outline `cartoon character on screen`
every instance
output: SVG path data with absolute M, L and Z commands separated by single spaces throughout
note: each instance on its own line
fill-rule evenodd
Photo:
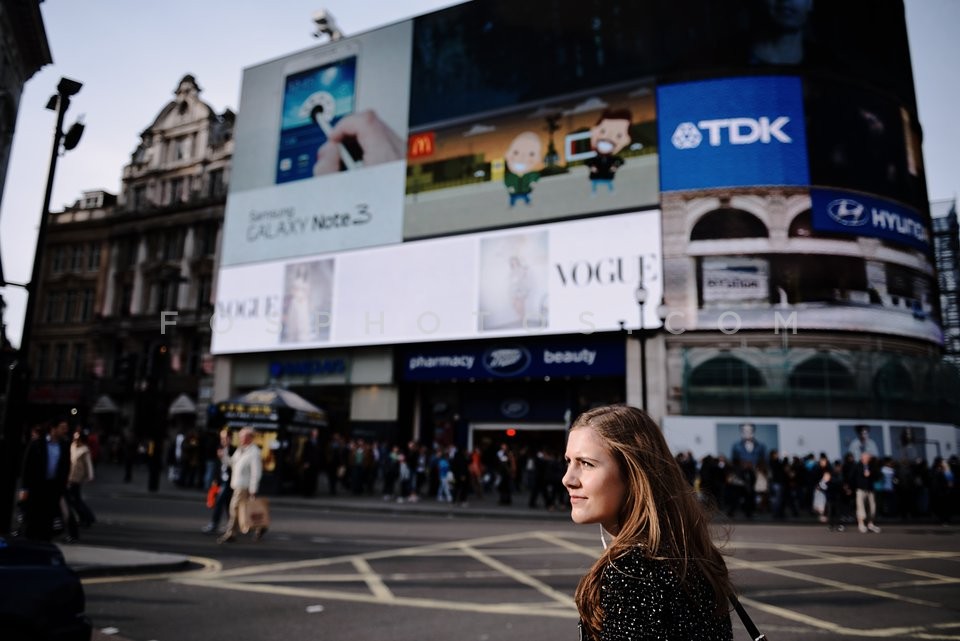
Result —
M 509 207 L 513 208 L 518 200 L 523 200 L 529 207 L 532 203 L 530 197 L 533 190 L 533 184 L 541 178 L 539 171 L 542 160 L 542 146 L 540 138 L 535 132 L 525 131 L 514 138 L 506 152 L 504 181 L 509 197 Z
M 624 159 L 616 154 L 622 150 L 631 142 L 629 129 L 632 121 L 632 113 L 627 109 L 608 109 L 603 112 L 597 122 L 591 130 L 591 146 L 596 155 L 584 162 L 589 172 L 589 177 L 591 184 L 591 195 L 595 195 L 599 185 L 605 185 L 611 194 L 614 190 L 614 178 L 617 171 L 624 163 Z

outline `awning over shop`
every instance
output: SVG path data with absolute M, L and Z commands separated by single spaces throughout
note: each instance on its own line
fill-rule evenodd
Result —
M 284 428 L 296 431 L 308 431 L 314 428 L 322 428 L 327 426 L 327 418 L 325 412 L 294 392 L 277 387 L 270 387 L 257 390 L 217 403 L 217 411 L 225 421 L 226 425 L 233 428 L 248 426 L 258 429 L 273 429 Z
M 194 415 L 197 413 L 197 407 L 190 397 L 184 393 L 179 394 L 171 404 L 168 412 L 170 416 L 187 414 Z
M 104 394 L 98 397 L 90 411 L 94 414 L 114 414 L 119 412 L 119 408 L 117 405 L 109 395 Z

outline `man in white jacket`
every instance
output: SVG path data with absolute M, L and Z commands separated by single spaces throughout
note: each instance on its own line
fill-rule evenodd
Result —
M 231 456 L 225 447 L 221 452 L 221 459 L 225 465 L 229 465 L 232 471 L 230 485 L 233 491 L 229 507 L 229 519 L 224 534 L 218 539 L 218 543 L 232 542 L 236 540 L 236 531 L 238 527 L 238 514 L 240 505 L 256 497 L 262 474 L 262 462 L 260 448 L 253 443 L 254 433 L 253 428 L 245 427 L 238 432 L 239 446 Z M 255 530 L 255 539 L 260 540 L 267 529 L 262 527 Z

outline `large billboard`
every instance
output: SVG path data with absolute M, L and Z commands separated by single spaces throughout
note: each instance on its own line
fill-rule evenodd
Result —
M 803 311 L 802 328 L 882 332 L 939 341 L 938 306 L 929 246 L 927 206 L 903 6 L 901 0 L 795 0 L 784 2 L 686 0 L 589 3 L 472 1 L 245 69 L 218 283 L 218 317 L 233 329 L 217 333 L 213 344 L 219 353 L 581 331 L 578 305 L 607 309 L 596 330 L 617 329 L 630 297 L 565 297 L 577 279 L 609 277 L 607 264 L 564 268 L 581 251 L 613 250 L 626 257 L 629 234 L 603 222 L 659 205 L 668 230 L 664 271 L 673 309 L 682 308 L 687 329 L 715 329 L 733 310 L 745 327 L 772 328 L 780 312 Z M 660 249 L 644 236 L 632 253 L 659 256 Z M 564 225 L 573 219 L 604 230 L 605 237 Z M 442 311 L 441 322 L 425 333 L 423 323 Z
M 224 267 L 220 272 L 215 312 L 212 322 L 214 354 L 307 348 L 597 332 L 636 328 L 640 321 L 634 294 L 641 279 L 652 303 L 644 307 L 644 327 L 658 327 L 655 301 L 662 299 L 659 210 L 639 212 L 356 250 L 318 257 L 298 258 Z
M 412 23 L 408 21 L 252 67 L 244 71 L 235 150 L 225 216 L 222 265 L 236 265 L 401 241 L 408 111 Z

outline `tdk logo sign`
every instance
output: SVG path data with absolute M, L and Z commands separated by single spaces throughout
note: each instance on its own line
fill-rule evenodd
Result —
M 845 198 L 834 200 L 827 204 L 826 210 L 831 219 L 842 225 L 849 227 L 855 227 L 864 225 L 868 220 L 866 213 L 866 209 L 864 205 L 854 200 Z
M 702 131 L 706 131 L 708 144 L 713 147 L 718 147 L 725 143 L 733 145 L 746 145 L 755 143 L 768 144 L 774 141 L 788 144 L 793 142 L 792 138 L 783 130 L 791 120 L 786 116 L 781 116 L 772 120 L 765 116 L 757 119 L 749 118 L 741 118 L 701 120 L 695 124 L 691 122 L 684 122 L 677 126 L 671 138 L 673 145 L 678 149 L 691 149 L 699 147 L 703 139 Z
M 716 188 L 766 186 L 806 186 L 810 185 L 802 85 L 800 78 L 792 76 L 752 76 L 667 84 L 657 87 L 657 123 L 659 140 L 661 192 L 667 192 Z

